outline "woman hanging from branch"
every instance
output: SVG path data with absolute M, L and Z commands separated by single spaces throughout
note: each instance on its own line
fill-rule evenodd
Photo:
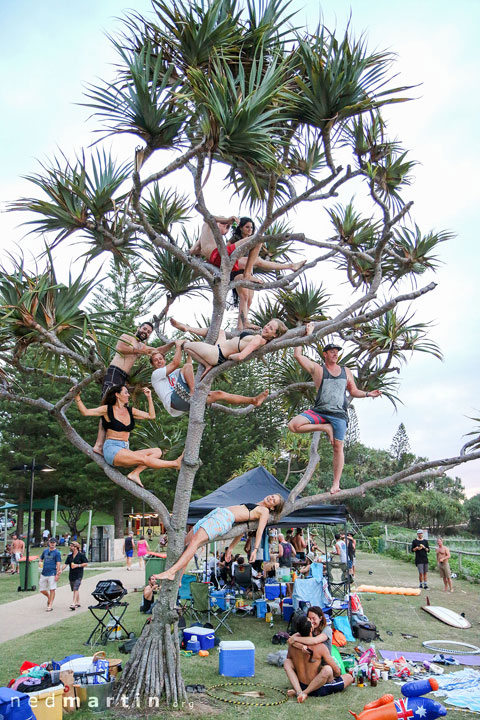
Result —
M 80 393 L 76 394 L 74 399 L 81 414 L 85 416 L 101 417 L 106 433 L 106 438 L 103 450 L 104 460 L 113 467 L 128 467 L 135 466 L 134 470 L 126 477 L 143 488 L 139 473 L 148 468 L 156 469 L 173 468 L 179 470 L 183 454 L 173 461 L 161 460 L 162 452 L 161 448 L 150 448 L 143 450 L 133 451 L 129 449 L 129 436 L 135 425 L 135 420 L 155 420 L 155 412 L 150 389 L 145 387 L 143 391 L 148 401 L 148 412 L 127 406 L 130 395 L 126 385 L 117 385 L 110 388 L 104 396 L 104 404 L 96 408 L 88 409 L 81 400 Z
M 205 366 L 204 376 L 212 367 L 222 364 L 228 360 L 240 361 L 275 338 L 279 337 L 287 332 L 287 328 L 281 320 L 274 318 L 263 327 L 259 335 L 249 331 L 244 331 L 238 336 L 227 339 L 225 332 L 221 329 L 215 344 L 198 341 L 188 341 L 183 344 L 183 348 L 186 353 Z M 202 337 L 206 337 L 209 328 L 194 328 L 176 321 L 172 318 L 170 322 L 176 328 L 184 332 L 190 332 Z
M 185 549 L 183 553 L 174 565 L 163 572 L 154 576 L 155 578 L 173 580 L 178 570 L 184 570 L 197 551 L 199 547 L 224 535 L 232 528 L 234 524 L 246 522 L 248 527 L 251 522 L 258 522 L 255 538 L 255 545 L 250 554 L 249 562 L 254 564 L 264 530 L 268 522 L 270 511 L 280 514 L 284 505 L 284 499 L 278 494 L 270 494 L 258 503 L 248 503 L 226 507 L 217 507 L 196 523 L 186 536 L 185 541 Z M 231 552 L 231 548 L 238 542 L 239 538 L 234 538 L 226 554 Z

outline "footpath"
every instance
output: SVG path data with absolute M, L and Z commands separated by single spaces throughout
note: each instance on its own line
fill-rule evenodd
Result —
M 53 625 L 82 613 L 88 613 L 88 606 L 96 603 L 91 595 L 100 580 L 111 579 L 119 579 L 130 594 L 136 588 L 143 588 L 144 584 L 145 571 L 140 569 L 138 563 L 133 565 L 131 571 L 127 571 L 126 567 L 115 567 L 89 577 L 89 573 L 85 572 L 80 589 L 80 599 L 81 607 L 73 611 L 69 609 L 72 599 L 72 593 L 69 584 L 57 588 L 52 612 L 46 612 L 46 598 L 37 590 L 30 593 L 26 597 L 1 605 L 0 616 L 0 644 L 27 634 Z

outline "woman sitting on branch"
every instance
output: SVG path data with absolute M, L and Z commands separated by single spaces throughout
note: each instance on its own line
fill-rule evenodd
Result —
M 205 366 L 204 376 L 212 367 L 222 364 L 228 360 L 241 361 L 247 357 L 256 350 L 262 347 L 275 338 L 279 337 L 287 332 L 287 328 L 281 320 L 274 318 L 263 327 L 260 334 L 256 334 L 250 331 L 244 331 L 238 336 L 227 339 L 224 329 L 220 331 L 215 344 L 198 341 L 186 341 L 183 345 L 184 351 L 194 359 Z M 184 332 L 190 332 L 202 337 L 206 337 L 209 328 L 194 328 L 176 321 L 172 318 L 170 322 L 176 328 Z
M 207 515 L 196 523 L 186 536 L 185 541 L 185 550 L 177 562 L 165 571 L 154 576 L 157 579 L 164 579 L 173 580 L 178 570 L 184 570 L 197 551 L 199 547 L 224 535 L 232 528 L 234 524 L 246 522 L 247 526 L 252 522 L 258 522 L 255 538 L 255 545 L 250 555 L 249 562 L 254 563 L 256 559 L 256 554 L 260 546 L 261 539 L 269 518 L 270 511 L 274 511 L 278 514 L 282 511 L 284 504 L 283 498 L 278 494 L 270 494 L 258 503 L 248 503 L 226 507 L 220 507 L 213 510 Z M 235 538 L 226 553 L 226 558 L 231 555 L 231 549 L 241 538 Z
M 118 385 L 110 388 L 103 398 L 105 404 L 93 409 L 88 409 L 81 400 L 80 393 L 76 394 L 74 399 L 81 414 L 87 416 L 102 417 L 103 426 L 107 432 L 103 452 L 105 462 L 114 467 L 128 467 L 135 466 L 135 468 L 127 477 L 143 488 L 139 475 L 142 471 L 148 468 L 156 469 L 173 468 L 179 470 L 183 454 L 173 461 L 161 460 L 162 452 L 161 448 L 150 448 L 143 450 L 133 451 L 129 449 L 129 436 L 135 425 L 135 419 L 155 420 L 155 412 L 150 389 L 145 387 L 143 391 L 148 401 L 148 412 L 129 407 L 128 402 L 130 395 L 126 385 Z

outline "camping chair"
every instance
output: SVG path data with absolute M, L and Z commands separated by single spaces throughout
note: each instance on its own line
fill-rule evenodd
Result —
M 217 621 L 217 625 L 213 628 L 215 632 L 222 625 L 228 632 L 233 633 L 226 620 L 232 609 L 229 605 L 225 610 L 216 610 L 211 607 L 211 599 L 209 594 L 211 587 L 208 583 L 192 582 L 190 585 L 191 592 L 193 599 L 192 611 L 197 622 L 202 625 L 205 620 L 210 623 L 212 616 Z
M 329 562 L 327 565 L 327 574 L 329 590 L 333 598 L 343 600 L 348 591 L 348 569 L 346 563 L 335 563 Z
M 245 565 L 241 571 L 237 564 L 234 573 L 234 589 L 246 592 L 250 591 L 253 593 L 257 588 L 253 582 L 252 577 L 252 569 L 251 565 Z
M 193 597 L 191 591 L 191 583 L 196 581 L 196 575 L 187 573 L 182 576 L 180 587 L 179 585 L 177 603 L 181 608 L 183 613 L 185 614 L 191 611 L 195 615 L 193 611 Z

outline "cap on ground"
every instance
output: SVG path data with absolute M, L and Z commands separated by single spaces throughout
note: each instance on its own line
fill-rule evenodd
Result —
M 339 346 L 333 343 L 329 343 L 323 348 L 323 352 L 327 352 L 327 351 L 335 349 L 340 351 L 342 348 Z

